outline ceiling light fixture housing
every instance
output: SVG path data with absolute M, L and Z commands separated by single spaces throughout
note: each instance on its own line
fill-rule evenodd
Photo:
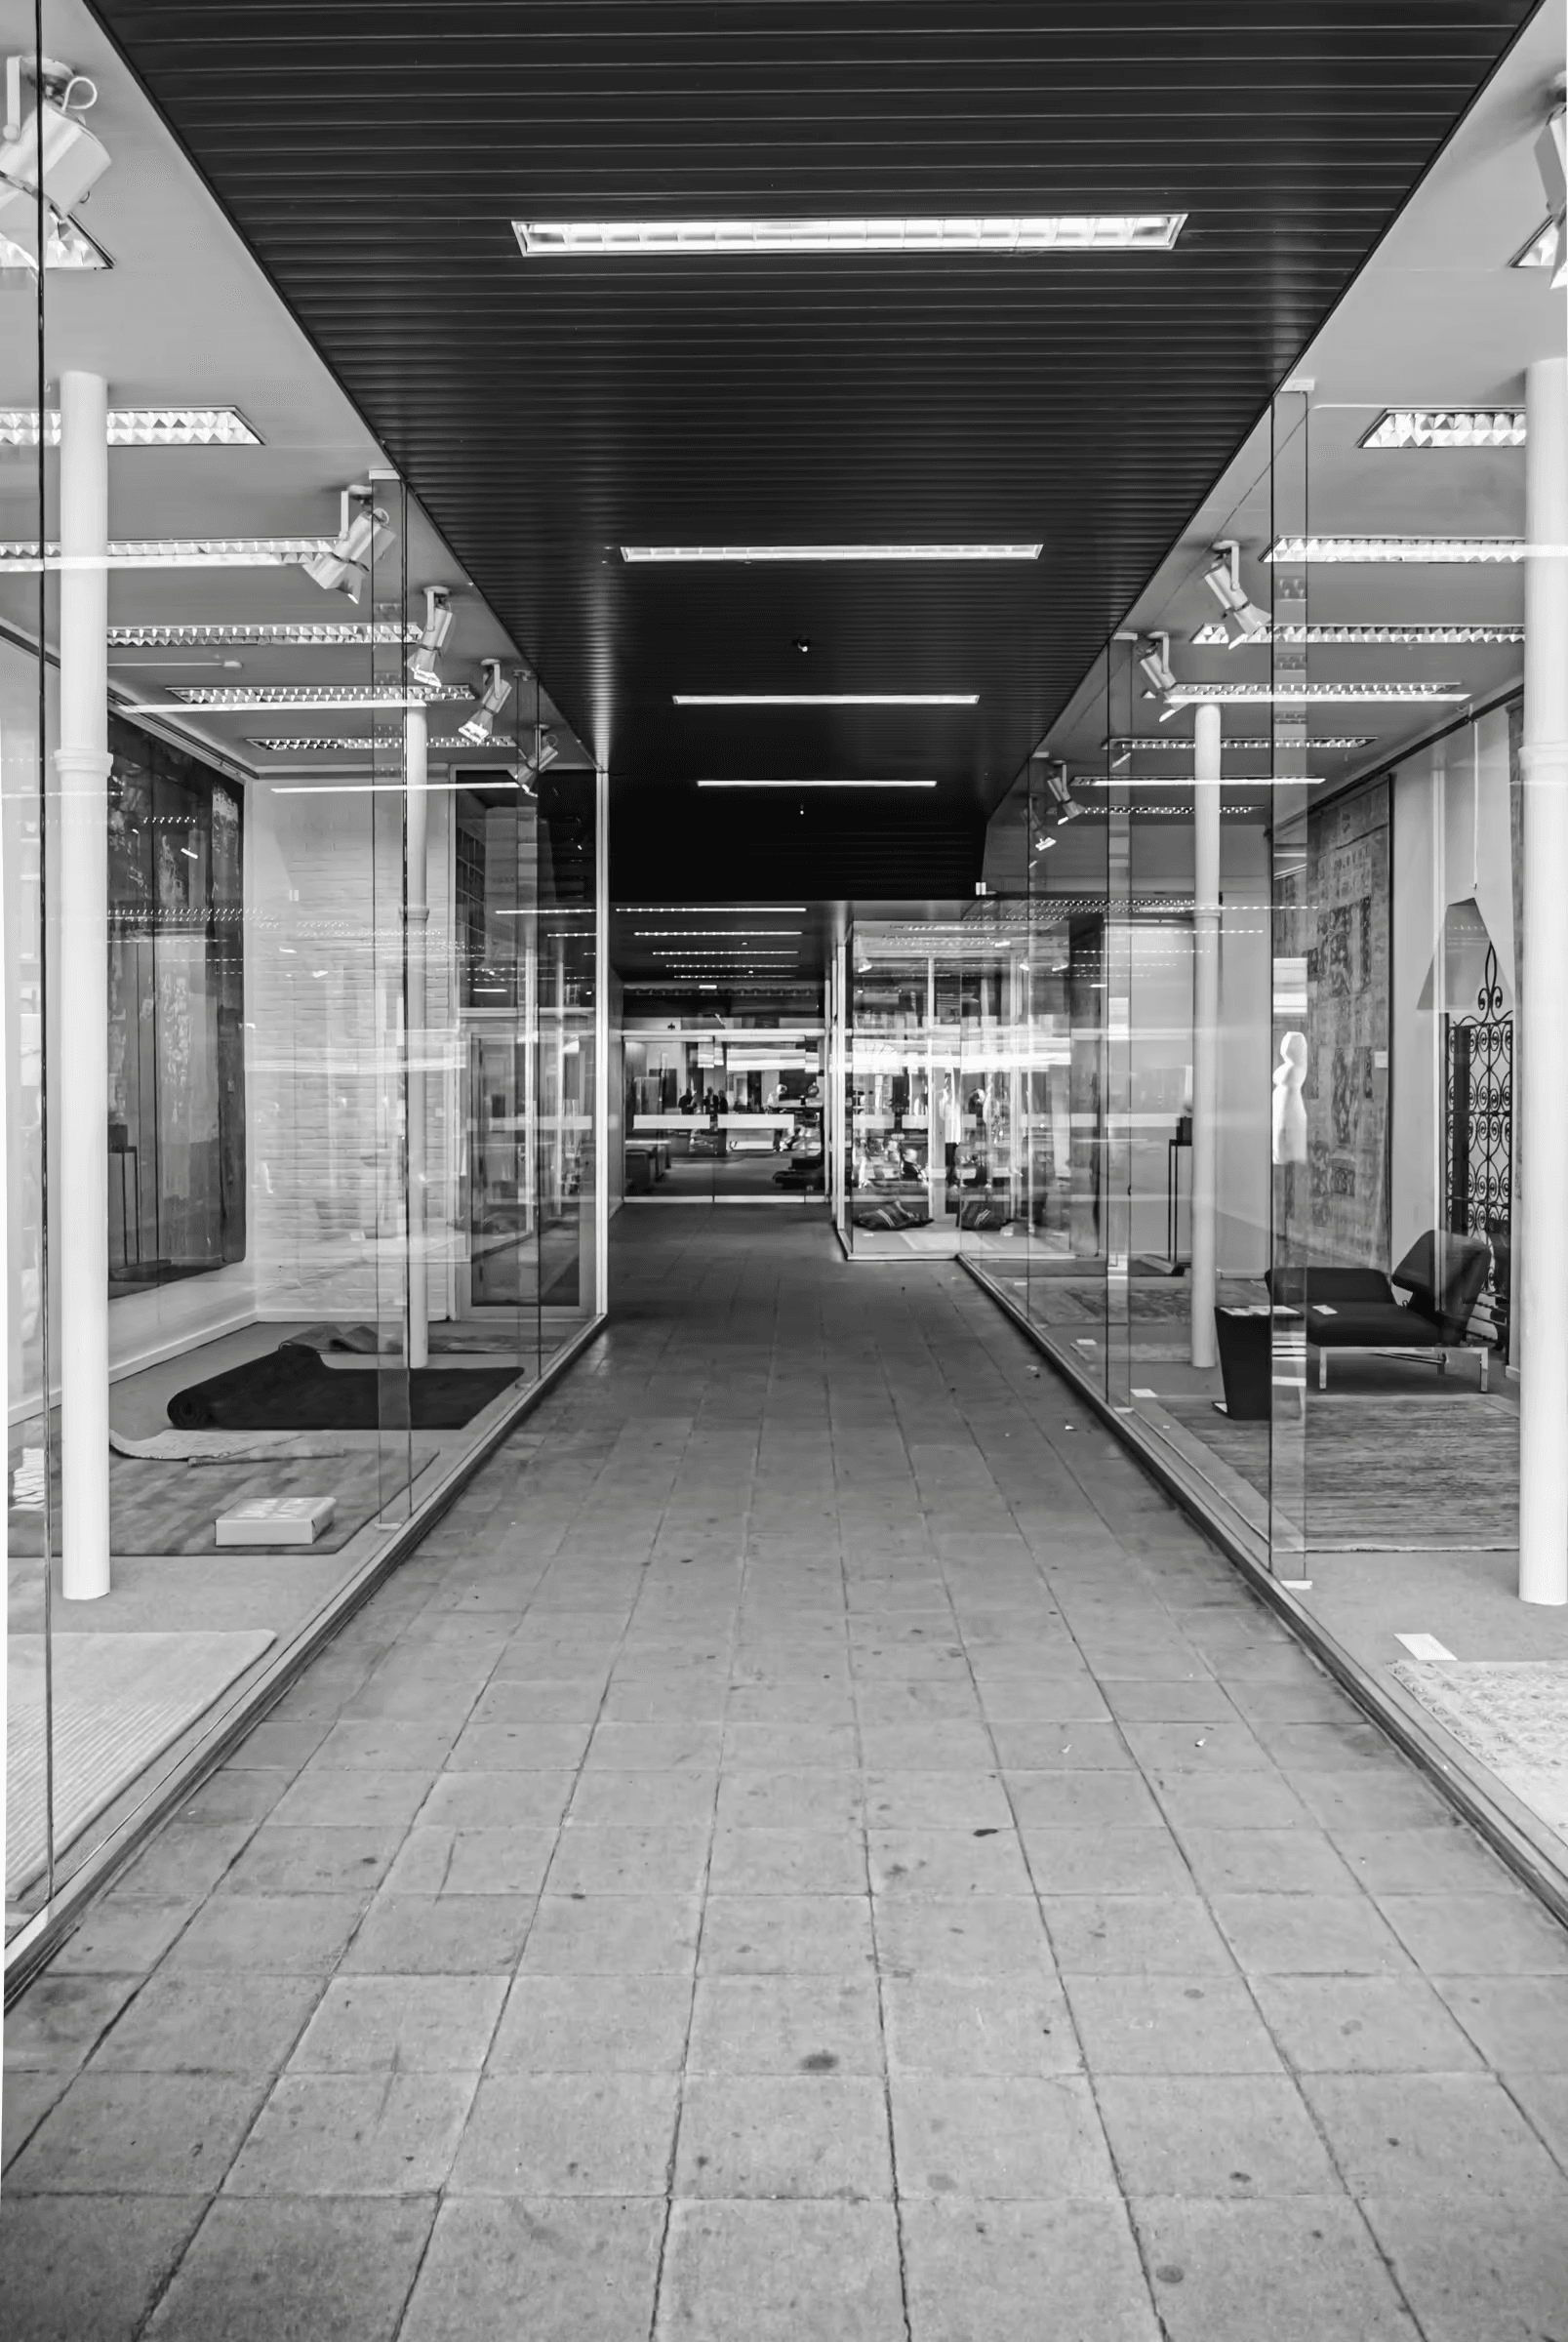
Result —
M 1288 645 L 1342 647 L 1449 647 L 1515 645 L 1524 642 L 1523 623 L 1398 622 L 1382 624 L 1336 624 L 1286 625 L 1259 638 L 1261 647 L 1273 640 Z M 1191 637 L 1194 647 L 1235 647 L 1221 623 L 1202 626 Z
M 405 691 L 394 685 L 346 685 L 197 687 L 170 686 L 172 697 L 184 706 L 215 710 L 336 708 L 375 710 L 427 706 L 433 701 L 465 701 L 473 695 L 462 687 L 443 687 L 434 693 Z M 368 753 L 378 743 L 366 741 L 342 745 L 363 747 Z
M 1101 743 L 1103 748 L 1112 751 L 1188 752 L 1192 747 L 1192 736 L 1174 733 L 1147 736 L 1111 736 Z M 1314 735 L 1308 744 L 1316 750 L 1354 750 L 1374 745 L 1374 736 Z M 1273 746 L 1266 736 L 1225 738 L 1222 744 L 1224 750 L 1251 749 L 1264 750 Z
M 1030 561 L 1039 558 L 1043 544 L 918 543 L 864 543 L 726 545 L 621 545 L 622 558 L 628 564 L 718 564 Z M 796 649 L 811 647 L 797 642 Z
M 1515 448 L 1525 445 L 1528 419 L 1524 410 L 1386 410 L 1357 443 L 1366 450 L 1400 450 Z
M 337 540 L 325 550 L 304 561 L 304 571 L 322 589 L 340 591 L 356 603 L 368 579 L 372 560 L 394 540 L 386 511 L 374 504 L 371 486 L 355 484 L 341 491 L 341 525 Z
M 791 791 L 848 789 L 933 789 L 938 786 L 934 779 L 826 779 L 797 781 L 739 779 L 735 780 L 704 779 L 697 782 L 698 789 L 764 789 Z
M 1354 536 L 1286 536 L 1276 539 L 1264 558 L 1270 563 L 1425 565 L 1511 563 L 1525 558 L 1526 549 L 1524 540 L 1493 537 Z
M 41 566 L 46 571 L 104 569 L 115 570 L 300 567 L 332 550 L 335 541 L 314 536 L 242 539 L 203 538 L 109 542 L 102 556 L 83 555 L 63 559 L 59 542 L 0 541 L 0 572 L 36 574 Z
M 511 697 L 512 684 L 503 674 L 502 662 L 493 659 L 480 662 L 486 679 L 476 711 L 460 728 L 461 738 L 474 745 L 482 745 L 492 738 L 496 718 Z
M 1167 252 L 1173 249 L 1187 216 L 1184 212 L 1083 215 L 804 218 L 700 218 L 654 220 L 513 221 L 513 230 L 524 258 L 576 257 L 624 258 L 790 254 L 862 255 L 1058 252 Z
M 7 58 L 5 116 L 0 136 L 0 265 L 37 273 L 41 259 L 45 267 L 105 267 L 105 257 L 68 215 L 86 198 L 111 161 L 106 147 L 86 126 L 84 117 L 98 101 L 99 91 L 91 78 L 48 58 L 18 54 Z M 24 82 L 31 85 L 31 101 L 24 96 Z M 44 250 L 39 252 L 40 213 Z
M 109 649 L 168 649 L 221 647 L 277 648 L 343 648 L 397 647 L 420 640 L 420 628 L 388 621 L 355 622 L 289 622 L 119 626 L 106 629 Z
M 1237 541 L 1224 541 L 1214 546 L 1212 565 L 1204 572 L 1204 582 L 1221 605 L 1227 639 L 1236 641 L 1255 640 L 1267 635 L 1270 624 L 1269 616 L 1249 598 L 1241 582 L 1239 567 L 1240 548 Z
M 1154 694 L 1168 695 L 1177 691 L 1177 680 L 1169 663 L 1170 637 L 1167 632 L 1156 632 L 1140 640 L 1137 662 Z
M 684 707 L 766 707 L 787 708 L 838 707 L 976 707 L 979 703 L 978 693 L 929 693 L 866 692 L 807 694 L 778 693 L 672 694 L 673 706 Z
M 1209 701 L 1225 704 L 1261 704 L 1293 705 L 1305 702 L 1399 703 L 1467 701 L 1471 694 L 1459 682 L 1377 682 L 1362 684 L 1305 681 L 1280 687 L 1247 683 L 1183 683 L 1167 695 L 1174 707 L 1187 706 Z
M 168 407 L 107 410 L 107 443 L 110 448 L 215 446 L 261 446 L 263 441 L 235 407 L 210 408 Z M 0 407 L 0 447 L 31 448 L 40 445 L 39 410 Z M 43 418 L 43 445 L 59 446 L 60 426 L 59 410 L 45 410 Z
M 410 681 L 420 688 L 433 690 L 440 685 L 439 655 L 451 630 L 454 619 L 446 586 L 427 586 L 425 590 L 426 617 L 409 667 Z

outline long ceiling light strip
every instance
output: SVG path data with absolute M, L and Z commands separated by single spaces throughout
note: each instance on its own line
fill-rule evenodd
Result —
M 622 545 L 622 558 L 629 564 L 712 564 L 1029 561 L 1040 557 L 1042 544 L 920 543 L 844 543 L 840 544 L 726 545 Z
M 107 410 L 107 446 L 112 447 L 261 446 L 261 436 L 234 406 L 223 406 L 215 408 L 164 407 Z M 0 447 L 36 447 L 39 443 L 39 411 L 16 408 L 0 408 Z M 43 443 L 52 447 L 60 443 L 60 411 L 44 410 Z
M 291 622 L 120 626 L 107 628 L 109 648 L 152 649 L 192 647 L 310 648 L 362 647 L 396 647 L 421 641 L 422 627 L 388 621 L 368 622 Z
M 1302 646 L 1375 647 L 1455 647 L 1521 644 L 1525 640 L 1523 624 L 1435 622 L 1407 624 L 1288 625 L 1250 638 L 1255 647 L 1266 647 L 1271 642 Z M 1194 647 L 1235 647 L 1222 623 L 1202 626 L 1191 637 Z
M 171 696 L 182 706 L 214 711 L 297 710 L 310 708 L 371 709 L 425 707 L 434 703 L 472 700 L 473 692 L 462 686 L 441 686 L 434 690 L 410 693 L 392 686 L 355 685 L 220 687 L 170 686 Z
M 778 693 L 672 694 L 673 704 L 681 707 L 768 707 L 785 708 L 839 707 L 975 707 L 980 702 L 978 693 L 927 693 L 866 692 L 859 693 Z
M 293 736 L 250 737 L 246 746 L 268 754 L 312 754 L 341 752 L 355 753 L 368 761 L 386 751 L 402 751 L 404 736 L 401 730 L 371 739 L 365 737 Z M 428 753 L 448 752 L 464 755 L 471 761 L 475 753 L 472 744 L 459 736 L 431 736 L 427 743 Z M 492 745 L 492 752 L 504 753 L 508 744 L 499 740 Z
M 332 784 L 308 783 L 295 784 L 267 783 L 271 794 L 332 795 L 373 793 L 407 793 L 407 783 L 400 781 Z M 471 781 L 429 781 L 423 786 L 433 793 L 467 792 L 477 785 Z M 521 788 L 521 784 L 507 774 L 486 773 L 480 786 L 486 788 Z
M 1517 448 L 1525 444 L 1528 421 L 1524 410 L 1399 410 L 1386 409 L 1358 443 L 1367 450 Z
M 661 928 L 654 930 L 634 930 L 635 940 L 679 941 L 694 943 L 752 938 L 775 939 L 798 938 L 804 931 L 773 928 L 678 929 Z
M 826 779 L 798 781 L 777 780 L 699 780 L 696 786 L 701 789 L 729 790 L 782 790 L 795 792 L 808 790 L 879 789 L 934 789 L 937 786 L 936 780 L 867 779 Z
M 1350 564 L 1479 564 L 1511 563 L 1527 556 L 1524 540 L 1489 537 L 1360 536 L 1288 536 L 1277 539 L 1263 557 L 1267 563 Z
M 805 915 L 808 907 L 804 905 L 762 903 L 729 904 L 617 904 L 612 907 L 617 913 L 635 915 L 670 914 L 710 915 L 724 912 L 768 913 Z
M 1195 776 L 1166 773 L 1152 777 L 1077 774 L 1071 776 L 1070 787 L 1105 790 L 1168 789 L 1172 787 L 1196 787 Z M 1321 776 L 1253 774 L 1223 774 L 1219 785 L 1226 788 L 1253 788 L 1266 787 L 1319 787 L 1328 785 Z
M 1224 682 L 1180 684 L 1166 699 L 1174 707 L 1201 703 L 1296 705 L 1305 702 L 1397 703 L 1467 701 L 1472 694 L 1460 683 L 1383 682 L 1363 684 L 1307 682 L 1281 687 Z
M 862 255 L 957 253 L 1170 251 L 1188 216 L 1183 212 L 1089 215 L 715 218 L 650 220 L 513 221 L 513 230 L 524 258 L 574 257 L 630 258 L 814 254 Z
M 0 572 L 36 574 L 41 566 L 48 572 L 66 570 L 246 567 L 251 568 L 299 565 L 333 550 L 336 539 L 315 536 L 243 539 L 207 538 L 110 542 L 102 555 L 62 556 L 59 543 L 45 542 L 41 559 L 38 541 L 0 541 Z
M 1154 736 L 1112 736 L 1101 743 L 1102 747 L 1112 751 L 1191 752 L 1193 736 L 1173 732 Z M 1325 735 L 1313 734 L 1308 745 L 1315 750 L 1352 750 L 1374 745 L 1374 736 Z M 1222 745 L 1225 749 L 1267 749 L 1273 743 L 1265 736 L 1225 738 Z

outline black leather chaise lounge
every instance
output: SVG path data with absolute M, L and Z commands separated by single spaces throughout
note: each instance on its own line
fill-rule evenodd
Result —
M 1303 1312 L 1307 1349 L 1317 1351 L 1319 1390 L 1327 1389 L 1328 1352 L 1425 1352 L 1444 1373 L 1452 1353 L 1467 1349 L 1479 1357 L 1479 1390 L 1488 1390 L 1489 1346 L 1468 1340 L 1468 1322 L 1490 1271 L 1490 1248 L 1485 1239 L 1427 1231 L 1390 1273 L 1373 1268 L 1307 1265 L 1270 1271 L 1265 1280 L 1272 1303 Z M 1408 1305 L 1399 1302 L 1396 1289 L 1408 1294 Z

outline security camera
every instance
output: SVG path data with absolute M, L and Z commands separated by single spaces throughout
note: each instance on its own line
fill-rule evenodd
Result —
M 373 558 L 393 541 L 386 511 L 373 505 L 369 486 L 354 485 L 342 491 L 340 534 L 332 546 L 302 563 L 304 573 L 323 589 L 341 591 L 357 604 Z
M 39 264 L 37 209 L 40 192 L 46 209 L 45 235 L 50 246 L 58 246 L 71 210 L 85 199 L 111 160 L 105 146 L 87 128 L 82 117 L 97 101 L 99 92 L 91 79 L 53 60 L 17 55 L 6 60 L 6 117 L 0 128 L 0 232 L 34 268 Z M 23 79 L 34 85 L 30 106 L 23 96 Z

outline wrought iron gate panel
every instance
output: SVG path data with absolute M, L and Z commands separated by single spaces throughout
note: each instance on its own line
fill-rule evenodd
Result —
M 1474 1015 L 1445 1018 L 1445 1160 L 1447 1171 L 1446 1225 L 1450 1232 L 1487 1237 L 1493 1247 L 1493 1272 L 1477 1306 L 1479 1313 L 1490 1315 L 1505 1353 L 1508 1348 L 1511 1220 L 1512 1018 L 1506 1010 L 1495 951 L 1489 947 Z

